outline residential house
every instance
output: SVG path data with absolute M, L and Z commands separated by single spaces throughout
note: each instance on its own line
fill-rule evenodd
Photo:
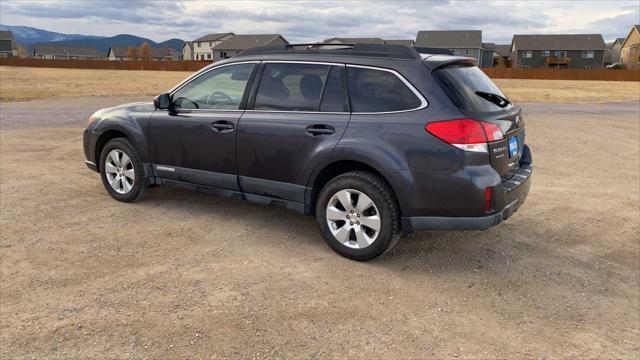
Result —
M 193 46 L 192 48 L 193 52 L 192 60 L 212 60 L 213 53 L 213 49 L 220 44 L 234 36 L 234 33 L 216 33 L 212 34 L 208 34 L 196 39 L 192 42 Z M 184 48 L 183 51 L 184 54 Z
M 141 54 L 140 47 L 110 47 L 108 52 L 107 59 L 110 60 L 141 60 Z M 181 59 L 182 54 L 168 47 L 156 48 L 149 47 L 149 60 L 158 61 L 176 61 Z M 132 59 L 131 49 L 137 54 Z
M 620 61 L 620 54 L 623 41 L 624 43 L 625 38 L 618 38 L 606 44 L 606 47 L 604 57 L 604 64 L 605 66 L 614 64 L 618 64 Z
M 598 34 L 560 34 L 558 35 L 513 35 L 511 47 L 514 67 L 527 68 L 558 68 L 581 69 L 603 69 L 605 45 L 602 35 Z
M 621 46 L 620 59 L 620 63 L 624 65 L 627 69 L 640 69 L 640 25 L 634 25 L 628 35 L 625 39 Z
M 118 60 L 131 60 L 131 58 L 129 52 L 129 47 L 117 47 L 111 46 L 108 51 L 107 60 L 115 61 Z
M 506 67 L 510 68 L 512 64 L 511 59 L 511 44 L 496 44 L 495 48 L 494 59 L 494 67 Z
M 32 53 L 34 58 L 45 59 L 65 59 L 88 60 L 99 60 L 104 59 L 104 54 L 95 48 L 91 47 L 71 47 L 65 46 L 43 45 L 35 45 Z
M 335 38 L 330 38 L 323 41 L 324 44 L 383 44 L 385 43 L 384 39 L 371 37 L 372 38 L 345 38 L 333 37 Z
M 447 30 L 443 31 L 419 31 L 415 41 L 415 47 L 420 48 L 426 48 L 449 49 L 452 54 L 461 56 L 472 57 L 476 59 L 479 65 L 481 63 L 482 49 L 482 32 L 479 30 Z
M 9 58 L 13 57 L 17 55 L 14 51 L 15 46 L 12 31 L 0 31 L 0 58 Z
M 288 44 L 288 41 L 278 34 L 256 34 L 252 35 L 235 35 L 219 44 L 214 47 L 212 56 L 214 61 L 229 58 L 250 48 L 262 46 Z
M 481 67 L 509 67 L 509 61 L 510 51 L 511 45 L 498 45 L 494 43 L 482 43 L 482 58 L 480 64 Z
M 171 48 L 167 47 L 163 47 L 159 48 L 150 48 L 150 60 L 159 61 L 175 61 L 182 60 L 182 52 L 179 52 Z
M 493 60 L 496 53 L 496 44 L 494 43 L 482 43 L 482 53 L 481 60 L 479 64 L 479 66 L 484 67 L 493 67 Z
M 194 56 L 193 43 L 192 41 L 185 41 L 182 48 L 182 52 L 183 60 L 194 60 Z

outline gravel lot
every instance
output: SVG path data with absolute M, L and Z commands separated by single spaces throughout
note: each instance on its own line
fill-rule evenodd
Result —
M 97 175 L 84 167 L 81 142 L 83 127 L 89 114 L 98 108 L 141 98 L 94 97 L 0 103 L 0 357 L 185 358 L 388 358 L 626 358 L 640 358 L 640 106 L 638 102 L 594 105 L 525 104 L 527 139 L 534 155 L 534 178 L 528 201 L 509 221 L 484 232 L 420 232 L 402 240 L 391 254 L 374 261 L 360 264 L 337 256 L 324 244 L 313 219 L 292 212 L 166 187 L 154 189 L 143 203 L 121 204 L 109 198 Z

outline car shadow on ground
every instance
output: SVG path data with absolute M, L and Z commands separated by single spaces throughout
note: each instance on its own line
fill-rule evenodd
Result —
M 535 256 L 536 248 L 521 242 L 529 235 L 518 226 L 512 223 L 505 223 L 484 231 L 424 231 L 402 237 L 393 250 L 383 256 L 365 263 L 358 263 L 365 266 L 380 267 L 395 271 L 460 272 L 476 272 L 483 269 L 504 269 L 505 264 L 515 265 L 524 247 Z M 269 247 L 280 248 L 279 243 L 284 239 L 292 240 L 291 247 L 303 245 L 322 257 L 332 256 L 339 257 L 324 242 L 320 234 L 315 218 L 288 210 L 167 186 L 152 189 L 146 199 L 138 204 L 144 207 L 161 207 L 172 212 L 173 216 L 198 216 L 227 217 L 231 219 L 242 219 L 244 228 L 257 229 L 257 235 L 254 239 L 256 247 Z M 259 236 L 261 227 L 268 228 L 263 232 L 281 233 L 282 237 L 267 236 L 263 237 Z M 517 213 L 512 220 L 520 225 L 528 219 Z

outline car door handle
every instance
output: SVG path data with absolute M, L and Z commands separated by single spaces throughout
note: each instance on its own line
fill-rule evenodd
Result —
M 306 132 L 311 135 L 314 136 L 321 136 L 334 134 L 335 130 L 333 127 L 325 125 L 313 125 L 306 128 Z
M 211 129 L 218 132 L 228 132 L 233 131 L 234 127 L 233 123 L 232 123 L 228 121 L 216 121 L 211 124 Z

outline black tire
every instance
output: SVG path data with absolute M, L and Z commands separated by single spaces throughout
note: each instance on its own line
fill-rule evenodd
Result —
M 144 170 L 143 166 L 137 151 L 133 144 L 127 138 L 115 138 L 106 143 L 102 149 L 100 156 L 100 173 L 103 184 L 109 194 L 115 199 L 122 202 L 134 202 L 140 200 L 144 197 L 148 186 L 148 182 Z M 130 190 L 123 194 L 116 191 L 110 184 L 106 173 L 105 166 L 108 154 L 115 149 L 122 151 L 129 157 L 134 171 L 134 181 Z
M 322 188 L 316 203 L 316 219 L 320 227 L 321 232 L 326 242 L 334 251 L 343 256 L 353 260 L 363 261 L 375 258 L 391 250 L 400 238 L 400 221 L 398 208 L 394 193 L 388 184 L 380 177 L 368 172 L 360 171 L 355 171 L 342 174 L 332 179 Z M 380 219 L 380 227 L 378 235 L 369 246 L 362 248 L 353 248 L 342 243 L 333 235 L 327 220 L 326 209 L 335 193 L 349 189 L 354 189 L 368 196 L 374 203 Z

